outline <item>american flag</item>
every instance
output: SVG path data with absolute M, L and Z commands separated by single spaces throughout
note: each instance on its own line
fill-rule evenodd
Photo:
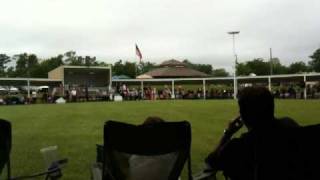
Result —
M 141 52 L 136 43 L 135 47 L 136 45 L 136 54 L 139 58 L 141 63 L 142 56 Z

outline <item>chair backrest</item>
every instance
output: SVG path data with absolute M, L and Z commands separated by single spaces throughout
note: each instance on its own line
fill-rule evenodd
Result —
M 301 163 L 301 168 L 303 179 L 308 179 L 313 180 L 320 179 L 319 167 L 320 161 L 320 140 L 319 142 L 320 134 L 320 124 L 316 125 L 313 125 L 300 128 L 298 132 L 296 137 L 298 145 L 298 150 Z
M 10 177 L 10 154 L 12 141 L 11 128 L 11 123 L 8 121 L 0 119 L 0 175 L 5 165 L 7 164 L 8 172 L 8 177 Z
M 313 180 L 320 179 L 319 167 L 320 161 L 320 147 L 319 143 L 320 133 L 320 125 L 314 125 L 310 126 L 300 127 L 285 130 L 271 131 L 267 138 L 258 140 L 256 144 L 257 149 L 255 151 L 256 155 L 255 160 L 255 168 L 256 174 L 254 179 L 284 179 L 297 180 L 304 179 Z
M 185 121 L 181 122 L 167 122 L 148 125 L 133 125 L 112 121 L 107 121 L 104 127 L 104 152 L 103 175 L 103 180 L 125 180 L 146 179 L 177 180 L 179 177 L 186 161 L 188 159 L 188 173 L 190 179 L 191 177 L 190 146 L 191 146 L 191 128 L 189 123 Z

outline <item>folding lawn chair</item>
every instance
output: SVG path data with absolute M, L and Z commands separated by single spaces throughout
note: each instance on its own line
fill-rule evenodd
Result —
M 52 162 L 51 166 L 49 167 L 47 171 L 31 175 L 22 176 L 16 177 L 11 177 L 10 155 L 10 154 L 12 142 L 12 136 L 11 123 L 8 121 L 0 119 L 0 175 L 2 174 L 2 170 L 6 165 L 7 171 L 7 180 L 15 180 L 26 179 L 30 179 L 41 176 L 45 176 L 45 180 L 46 179 L 56 180 L 62 176 L 61 167 L 63 164 L 67 163 L 67 159 L 63 159 L 55 162 Z
M 103 154 L 102 177 L 103 180 L 137 180 L 149 179 L 156 180 L 178 180 L 186 161 L 188 162 L 187 164 L 188 180 L 192 179 L 190 152 L 191 138 L 191 128 L 189 123 L 185 121 L 181 122 L 168 122 L 145 125 L 133 125 L 112 121 L 107 121 L 104 127 L 104 143 Z

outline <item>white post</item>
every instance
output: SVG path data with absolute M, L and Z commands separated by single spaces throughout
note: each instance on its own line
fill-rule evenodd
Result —
M 206 97 L 206 81 L 207 80 L 203 79 L 203 98 L 205 101 Z
M 144 84 L 142 80 L 141 82 L 141 97 L 143 100 L 144 96 Z
M 111 91 L 112 85 L 112 70 L 110 67 L 109 71 L 110 69 L 109 74 L 109 88 L 108 86 L 109 90 L 110 91 Z
M 237 63 L 238 59 L 235 48 L 235 35 L 239 34 L 241 32 L 239 31 L 231 31 L 233 32 L 228 32 L 228 34 L 232 35 L 233 45 L 233 51 L 235 59 L 234 66 L 234 86 L 233 84 L 234 88 L 234 93 L 233 93 L 235 101 L 237 98 L 237 90 L 238 92 L 237 84 L 237 80 L 236 78 L 237 74 L 236 76 L 237 70 Z
M 304 75 L 304 98 L 306 101 L 307 97 L 307 84 L 306 75 Z
M 30 79 L 28 79 L 27 82 L 27 95 L 29 101 L 30 99 Z
M 270 93 L 272 91 L 271 80 L 271 76 L 269 76 L 268 79 L 268 86 Z
M 172 81 L 172 89 L 171 98 L 174 99 L 175 99 L 175 91 L 174 86 L 175 88 L 175 83 L 173 79 Z
M 234 74 L 234 98 L 236 101 L 237 97 L 237 90 L 238 92 L 237 83 L 236 74 Z
M 237 85 L 238 87 L 237 80 L 237 73 L 236 75 L 237 71 L 237 63 L 238 59 L 236 58 L 238 58 L 235 50 L 235 34 L 233 34 L 233 49 L 235 58 L 234 71 L 234 98 L 236 101 L 237 97 L 238 89 Z
M 62 84 L 61 83 L 59 89 L 62 90 L 62 96 L 65 96 L 65 87 L 64 89 L 65 85 L 64 81 L 63 79 Z M 69 84 L 68 87 L 69 88 Z M 62 86 L 62 87 L 61 88 L 61 86 Z M 68 89 L 68 90 L 69 90 L 70 89 Z

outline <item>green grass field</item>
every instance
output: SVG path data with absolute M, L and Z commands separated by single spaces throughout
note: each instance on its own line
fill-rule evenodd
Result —
M 12 159 L 12 172 L 14 176 L 28 174 L 42 170 L 44 166 L 43 158 L 39 150 L 44 147 L 58 144 L 60 157 L 69 157 L 69 163 L 64 170 L 64 179 L 72 179 L 76 180 L 85 179 L 89 179 L 90 175 L 89 165 L 95 160 L 95 144 L 103 142 L 103 126 L 105 121 L 110 119 L 123 121 L 136 124 L 141 123 L 148 116 L 158 116 L 170 121 L 187 120 L 191 122 L 193 139 L 192 144 L 192 149 L 193 171 L 198 172 L 201 168 L 203 164 L 203 160 L 209 152 L 213 149 L 229 120 L 230 120 L 238 114 L 237 103 L 233 100 L 195 100 L 191 101 L 161 101 L 121 102 L 117 103 L 113 102 L 79 103 L 60 105 L 54 105 L 4 106 L 0 107 L 0 118 L 11 120 L 13 127 L 13 147 L 11 155 Z M 320 115 L 320 100 L 280 100 L 276 102 L 276 114 L 278 117 L 285 116 L 290 116 L 300 123 L 304 125 L 319 123 Z

